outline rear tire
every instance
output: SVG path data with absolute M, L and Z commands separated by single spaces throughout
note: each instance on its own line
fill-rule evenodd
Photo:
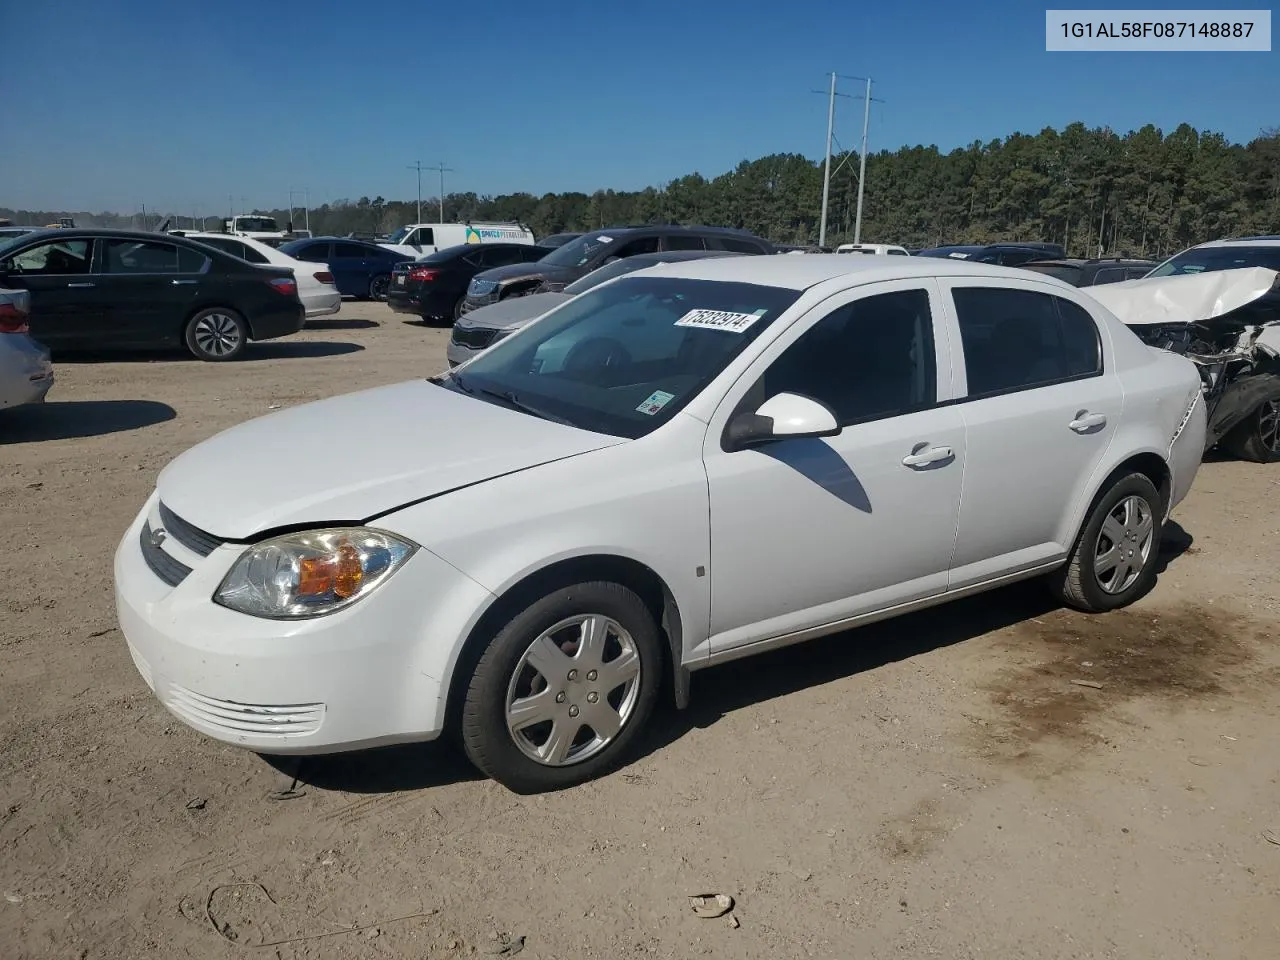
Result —
M 387 275 L 380 275 L 372 278 L 369 284 L 368 298 L 373 301 L 381 302 L 386 300 L 390 285 L 390 277 Z
M 1237 458 L 1256 463 L 1280 463 L 1280 400 L 1273 399 L 1265 401 L 1227 434 L 1221 442 L 1223 448 Z
M 652 613 L 633 591 L 616 583 L 599 581 L 576 584 L 553 591 L 518 613 L 495 634 L 473 671 L 462 708 L 460 725 L 464 749 L 471 762 L 485 774 L 517 793 L 538 793 L 578 785 L 606 773 L 624 761 L 651 716 L 662 681 L 665 649 Z M 597 629 L 588 631 L 583 622 L 593 623 Z
M 215 307 L 200 311 L 190 318 L 184 332 L 184 341 L 190 353 L 197 359 L 208 362 L 222 362 L 234 360 L 242 354 L 250 335 L 244 318 L 230 308 Z
M 1050 588 L 1066 606 L 1086 612 L 1104 612 L 1129 605 L 1147 593 L 1155 583 L 1162 532 L 1163 501 L 1158 491 L 1147 475 L 1134 472 L 1116 474 L 1095 502 L 1070 554 L 1067 564 L 1050 577 Z

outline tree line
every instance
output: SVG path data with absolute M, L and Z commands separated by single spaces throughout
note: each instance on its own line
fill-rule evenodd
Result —
M 1167 135 L 1152 125 L 1124 134 L 1075 122 L 1060 131 L 1048 127 L 1033 136 L 1020 133 L 942 153 L 936 146 L 914 146 L 868 154 L 861 240 L 917 246 L 1025 240 L 1059 242 L 1074 256 L 1118 255 L 1161 256 L 1205 240 L 1256 233 L 1280 233 L 1280 129 L 1269 129 L 1247 144 L 1231 144 L 1219 133 L 1198 131 L 1185 123 Z M 643 190 L 491 195 L 455 192 L 444 197 L 444 221 L 488 220 L 521 222 L 541 236 L 556 232 L 655 222 L 711 224 L 744 228 L 777 243 L 810 244 L 818 240 L 824 164 L 799 154 L 777 154 L 740 163 L 735 169 L 710 179 L 697 172 Z M 365 197 L 332 201 L 309 209 L 312 234 L 384 233 L 417 219 L 416 202 Z M 851 152 L 833 157 L 827 233 L 828 246 L 853 239 L 856 212 L 858 156 Z M 155 228 L 163 217 L 81 212 L 0 210 L 0 217 L 41 225 L 69 215 L 80 225 Z M 438 200 L 423 201 L 423 221 L 438 220 Z M 287 222 L 289 210 L 254 210 Z M 176 210 L 174 226 L 190 226 L 191 218 Z M 295 228 L 307 226 L 301 207 L 292 215 Z

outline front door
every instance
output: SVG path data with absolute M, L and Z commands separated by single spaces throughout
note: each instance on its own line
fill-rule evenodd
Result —
M 33 338 L 53 348 L 82 348 L 99 342 L 104 336 L 105 314 L 101 291 L 92 272 L 94 240 L 89 239 L 55 239 L 26 248 L 11 255 L 3 264 L 6 270 L 0 286 L 29 290 L 31 295 L 30 330 Z
M 1124 401 L 1118 376 L 1105 364 L 1106 334 L 1083 307 L 1036 280 L 1001 280 L 999 287 L 984 286 L 978 279 L 940 280 L 949 316 L 964 350 L 956 363 L 964 382 L 958 385 L 967 437 L 967 459 L 950 588 L 959 589 L 1005 573 L 1042 566 L 1066 555 L 1077 532 L 1067 526 L 1073 510 L 1089 492 L 1089 482 L 1112 441 Z
M 965 456 L 964 424 L 959 409 L 943 402 L 951 398 L 951 364 L 938 315 L 938 288 L 931 279 L 869 285 L 831 298 L 810 311 L 767 350 L 713 416 L 704 453 L 710 493 L 711 560 L 709 572 L 712 598 L 710 652 L 713 656 L 736 648 L 943 593 L 955 536 Z M 724 427 L 735 412 L 752 411 L 780 392 L 803 394 L 829 406 L 844 429 L 835 437 L 776 441 L 754 448 L 725 453 L 720 443 Z
M 370 252 L 360 245 L 339 241 L 335 241 L 328 262 L 339 290 L 342 294 L 362 298 L 368 296 L 373 272 Z
M 103 293 L 112 345 L 125 346 L 177 345 L 181 343 L 187 321 L 194 312 L 207 283 L 208 258 L 194 250 L 163 241 L 108 237 L 99 241 L 102 248 L 101 272 L 94 277 Z

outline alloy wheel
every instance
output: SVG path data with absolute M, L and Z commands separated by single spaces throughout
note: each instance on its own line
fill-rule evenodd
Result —
M 194 339 L 198 348 L 207 355 L 218 357 L 228 356 L 240 347 L 242 336 L 236 319 L 226 314 L 214 312 L 199 319 L 194 328 Z
M 1264 401 L 1260 407 L 1257 414 L 1259 439 L 1262 445 L 1274 455 L 1280 455 L 1280 401 L 1274 400 Z

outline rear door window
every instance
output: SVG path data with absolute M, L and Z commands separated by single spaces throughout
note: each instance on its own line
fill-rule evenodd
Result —
M 665 238 L 665 249 L 669 251 L 701 251 L 706 249 L 706 245 L 702 237 L 678 234 L 673 234 Z
M 127 274 L 144 275 L 190 273 L 200 272 L 208 261 L 207 257 L 193 250 L 167 243 L 119 238 L 110 238 L 105 241 L 104 272 L 112 274 Z
M 371 254 L 363 247 L 353 244 L 339 242 L 334 244 L 334 256 L 338 258 L 351 259 L 364 259 Z
M 623 258 L 644 253 L 654 253 L 659 251 L 659 236 L 651 236 L 636 239 L 624 244 L 620 247 L 609 252 L 609 256 Z
M 762 252 L 758 244 L 742 239 L 727 237 L 719 237 L 708 240 L 708 245 L 715 249 L 720 249 L 732 252 L 746 254 L 758 254 Z

